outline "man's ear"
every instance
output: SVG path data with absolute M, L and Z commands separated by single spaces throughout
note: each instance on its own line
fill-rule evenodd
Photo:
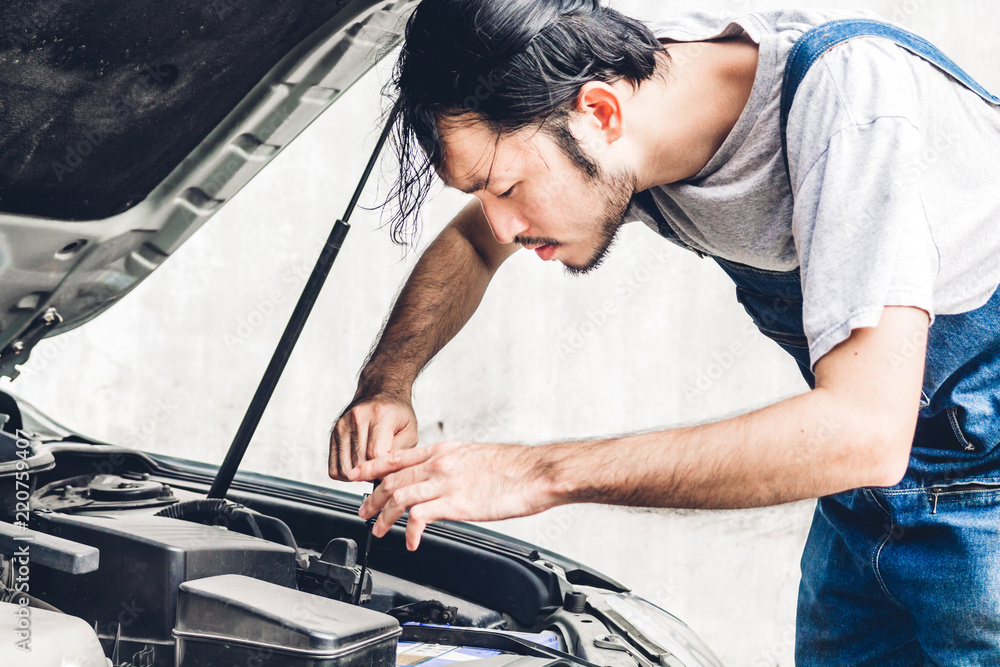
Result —
M 622 102 L 616 90 L 606 83 L 598 81 L 591 81 L 582 85 L 578 94 L 576 102 L 576 110 L 582 117 L 577 120 L 581 123 L 580 128 L 589 133 L 598 132 L 603 135 L 603 138 L 609 145 L 622 137 L 624 133 L 624 120 L 622 112 Z

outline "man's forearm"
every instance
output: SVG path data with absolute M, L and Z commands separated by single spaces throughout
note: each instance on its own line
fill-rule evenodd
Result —
M 917 418 L 929 317 L 925 311 L 915 308 L 885 308 L 877 328 L 859 328 L 816 363 L 816 389 L 742 416 L 704 425 L 587 443 L 547 445 L 539 451 L 547 504 L 594 502 L 647 506 L 723 509 L 762 506 L 821 496 L 863 486 L 891 486 L 900 480 L 907 468 Z
M 817 497 L 862 486 L 892 484 L 886 473 L 887 446 L 876 433 L 867 433 L 854 411 L 843 406 L 830 392 L 815 390 L 748 414 L 709 424 L 584 443 L 565 443 L 543 446 L 538 456 L 545 464 L 553 505 L 575 502 L 592 502 L 635 506 L 716 509 L 758 507 Z
M 412 384 L 421 370 L 446 343 L 462 328 L 478 307 L 494 271 L 479 254 L 466 237 L 451 225 L 441 233 L 422 255 L 400 293 L 380 337 L 361 373 L 358 394 L 388 393 L 408 398 Z

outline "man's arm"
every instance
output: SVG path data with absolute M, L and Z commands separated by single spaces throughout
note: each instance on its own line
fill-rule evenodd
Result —
M 816 364 L 816 389 L 748 414 L 710 424 L 598 441 L 537 446 L 449 443 L 392 454 L 363 464 L 349 475 L 352 480 L 384 478 L 383 483 L 361 508 L 364 518 L 383 510 L 374 530 L 380 537 L 408 508 L 407 546 L 414 549 L 426 524 L 440 519 L 491 520 L 530 514 L 571 502 L 592 502 L 652 507 L 739 508 L 778 504 L 866 486 L 889 486 L 905 474 L 918 411 L 929 317 L 922 309 L 898 307 L 884 309 L 878 327 L 857 329 Z
M 559 480 L 571 480 L 559 493 L 570 500 L 664 506 L 722 509 L 772 505 L 830 494 L 862 486 L 891 486 L 905 474 L 916 422 L 922 379 L 928 317 L 922 310 L 910 308 L 886 308 L 878 327 L 855 330 L 850 337 L 816 363 L 816 389 L 742 416 L 715 423 L 669 431 L 667 439 L 656 433 L 592 444 L 589 459 L 606 461 L 608 475 L 581 483 L 581 470 L 572 471 L 577 462 L 567 451 L 560 458 L 571 470 L 554 475 Z
M 413 447 L 417 442 L 416 423 L 411 404 L 411 388 L 418 374 L 430 360 L 465 324 L 477 308 L 493 275 L 505 259 L 518 248 L 513 244 L 501 244 L 494 238 L 478 200 L 472 200 L 445 228 L 423 253 L 405 284 L 389 316 L 380 339 L 362 369 L 356 394 L 332 429 L 329 474 L 334 479 L 346 479 L 346 473 L 360 462 L 395 448 Z

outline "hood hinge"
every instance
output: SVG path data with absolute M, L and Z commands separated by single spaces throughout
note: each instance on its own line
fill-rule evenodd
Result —
M 10 343 L 0 351 L 0 377 L 6 376 L 13 380 L 21 373 L 14 366 L 26 363 L 34 346 L 47 335 L 59 324 L 63 322 L 63 318 L 54 307 L 49 307 L 23 330 L 18 338 Z

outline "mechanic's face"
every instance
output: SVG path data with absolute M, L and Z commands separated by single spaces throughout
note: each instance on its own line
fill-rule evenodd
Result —
M 624 169 L 611 173 L 601 169 L 593 179 L 567 156 L 563 149 L 546 133 L 531 129 L 499 137 L 486 123 L 466 120 L 441 123 L 445 159 L 440 174 L 447 184 L 473 194 L 480 199 L 494 236 L 501 243 L 517 243 L 536 252 L 544 260 L 559 259 L 570 273 L 577 274 L 589 271 L 599 265 L 613 242 L 634 191 L 635 175 Z

